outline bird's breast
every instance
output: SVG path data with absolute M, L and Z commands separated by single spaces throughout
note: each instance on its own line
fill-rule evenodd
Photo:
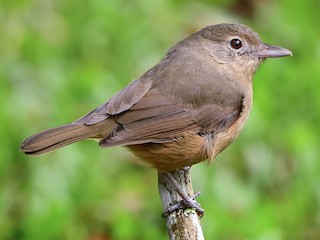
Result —
M 213 160 L 216 156 L 232 143 L 234 139 L 238 136 L 246 121 L 251 110 L 252 106 L 252 95 L 250 94 L 243 99 L 242 104 L 241 112 L 240 112 L 239 116 L 231 126 L 223 131 L 213 134 L 207 134 L 203 136 L 204 140 L 204 144 L 203 146 L 208 156 L 209 161 Z

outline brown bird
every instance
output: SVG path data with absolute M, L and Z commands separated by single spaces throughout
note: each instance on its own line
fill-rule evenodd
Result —
M 247 26 L 239 24 L 219 24 L 206 27 L 179 42 L 171 48 L 162 60 L 138 79 L 119 92 L 113 97 L 75 122 L 39 133 L 28 138 L 21 144 L 21 150 L 27 154 L 34 155 L 42 154 L 84 139 L 93 139 L 98 140 L 101 147 L 109 147 L 117 145 L 126 146 L 140 158 L 161 172 L 165 172 L 178 169 L 198 163 L 207 159 L 212 160 L 234 140 L 245 123 L 252 106 L 252 82 L 253 74 L 264 59 L 292 55 L 291 51 L 280 47 L 268 45 L 263 43 L 257 33 Z

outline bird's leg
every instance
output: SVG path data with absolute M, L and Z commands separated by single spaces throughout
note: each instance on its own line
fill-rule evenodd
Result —
M 176 193 L 181 197 L 181 201 L 175 205 L 169 206 L 163 214 L 164 217 L 168 216 L 171 213 L 177 210 L 181 209 L 194 208 L 201 218 L 204 212 L 199 203 L 194 199 L 201 194 L 200 193 L 200 192 L 195 193 L 193 196 L 189 196 L 179 183 L 177 181 L 174 177 L 171 172 L 163 172 L 161 173 L 160 173 L 165 182 L 169 184 Z M 185 171 L 189 171 L 189 167 L 182 169 Z

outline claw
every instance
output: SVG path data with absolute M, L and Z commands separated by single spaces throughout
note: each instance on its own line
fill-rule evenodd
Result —
M 188 196 L 188 194 L 184 191 L 183 191 L 181 187 L 174 177 L 168 172 L 163 172 L 161 174 L 164 180 L 171 185 L 176 192 L 181 197 L 181 201 L 176 204 L 169 207 L 167 209 L 161 216 L 166 217 L 170 214 L 178 210 L 192 209 L 196 209 L 195 210 L 200 218 L 203 216 L 204 212 L 200 205 L 195 199 L 196 197 L 200 195 L 200 192 L 195 193 L 193 196 Z M 189 171 L 191 167 L 186 167 L 182 170 L 186 171 Z
M 190 197 L 182 196 L 182 200 L 178 203 L 167 208 L 167 209 L 162 215 L 162 217 L 166 217 L 172 213 L 178 210 L 183 210 L 192 208 L 193 210 L 194 208 L 200 218 L 202 217 L 204 213 L 204 209 L 202 209 L 200 204 L 194 199 L 202 193 L 198 192 L 192 196 Z

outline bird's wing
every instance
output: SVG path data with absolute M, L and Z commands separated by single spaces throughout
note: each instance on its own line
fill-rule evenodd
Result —
M 152 86 L 152 81 L 148 81 L 144 78 L 140 78 L 139 80 L 133 82 L 125 88 L 123 89 L 106 102 L 73 123 L 81 123 L 90 126 L 98 123 L 108 118 L 113 115 L 119 114 L 129 109 L 143 97 L 149 90 Z
M 241 109 L 241 101 L 238 106 L 221 107 L 215 104 L 206 105 L 200 108 L 186 107 L 179 104 L 175 103 L 167 97 L 160 93 L 157 88 L 150 88 L 138 101 L 136 95 L 134 100 L 129 99 L 134 95 L 128 90 L 124 90 L 118 97 L 116 94 L 116 99 L 124 101 L 125 108 L 112 98 L 109 102 L 110 106 L 107 104 L 103 112 L 113 116 L 117 124 L 111 133 L 100 142 L 100 145 L 106 147 L 117 145 L 129 145 L 147 143 L 151 142 L 156 143 L 166 142 L 183 135 L 186 133 L 198 133 L 210 131 L 212 133 L 225 129 L 231 125 L 239 116 Z M 120 96 L 122 95 L 129 94 L 128 96 Z

